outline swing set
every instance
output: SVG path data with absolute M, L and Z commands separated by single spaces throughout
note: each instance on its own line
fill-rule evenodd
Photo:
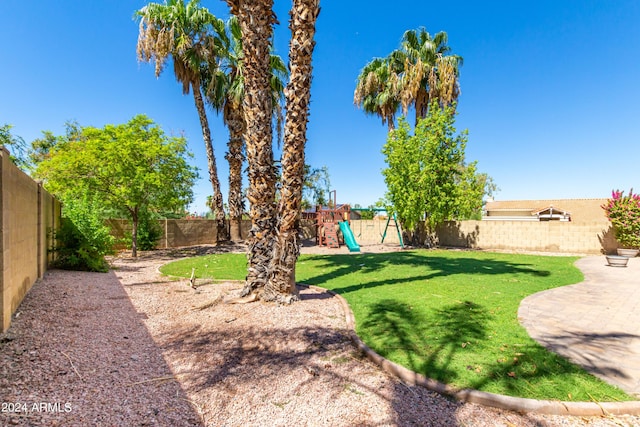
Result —
M 383 244 L 386 237 L 387 233 L 389 227 L 395 227 L 400 245 L 404 250 L 404 244 L 400 225 L 398 221 L 395 212 L 391 215 L 387 216 L 387 218 L 384 230 L 381 234 L 381 244 Z M 352 211 L 363 212 L 363 211 L 370 212 L 387 212 L 387 210 L 382 208 L 351 208 Z M 360 230 L 359 238 L 363 232 Z M 393 221 L 393 224 L 390 222 Z

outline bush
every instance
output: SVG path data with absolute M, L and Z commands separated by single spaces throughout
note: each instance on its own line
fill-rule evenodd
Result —
M 72 270 L 106 272 L 109 268 L 104 256 L 113 253 L 114 239 L 109 230 L 103 223 L 100 205 L 95 198 L 85 196 L 82 200 L 68 199 L 63 202 L 63 216 L 60 228 L 54 231 L 54 246 L 52 250 L 55 254 L 55 258 L 52 264 L 53 267 Z
M 605 211 L 607 217 L 613 226 L 616 239 L 622 247 L 633 248 L 640 248 L 640 194 L 634 194 L 632 188 L 626 197 L 623 191 L 618 190 L 612 191 L 612 197 L 602 207 Z
M 163 230 L 150 212 L 141 212 L 139 215 L 138 227 L 137 246 L 138 250 L 148 251 L 156 249 L 158 241 L 162 236 Z M 132 237 L 130 231 L 126 236 L 127 245 L 130 249 L 132 245 Z

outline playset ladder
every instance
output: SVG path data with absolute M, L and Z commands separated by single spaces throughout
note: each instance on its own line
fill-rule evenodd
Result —
M 325 236 L 324 236 L 326 244 L 329 248 L 339 248 L 339 243 L 338 236 L 336 228 L 335 223 L 330 222 L 326 222 L 322 225 L 324 225 Z

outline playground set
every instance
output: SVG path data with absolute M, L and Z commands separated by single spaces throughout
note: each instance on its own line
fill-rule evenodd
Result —
M 316 206 L 315 215 L 316 237 L 316 244 L 319 246 L 325 246 L 329 248 L 339 248 L 341 244 L 346 245 L 350 252 L 360 252 L 360 246 L 357 242 L 353 232 L 350 226 L 351 222 L 351 211 L 370 211 L 371 209 L 352 208 L 347 204 L 337 205 L 335 198 L 336 190 L 332 191 L 334 196 L 333 207 Z M 388 217 L 382 237 L 381 243 L 383 243 L 389 226 L 392 220 L 397 231 L 400 244 L 403 249 L 404 245 L 400 229 L 395 214 Z M 386 211 L 383 209 L 373 209 L 374 211 L 379 212 Z

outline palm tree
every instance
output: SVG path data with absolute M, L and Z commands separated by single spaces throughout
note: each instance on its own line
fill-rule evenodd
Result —
M 242 108 L 244 113 L 246 130 L 244 134 L 248 164 L 248 175 L 249 185 L 247 196 L 250 203 L 250 215 L 252 224 L 248 241 L 248 271 L 245 285 L 242 294 L 260 297 L 259 292 L 268 282 L 268 269 L 273 247 L 276 215 L 275 198 L 276 170 L 274 164 L 272 144 L 272 100 L 270 84 L 271 75 L 270 64 L 271 42 L 273 31 L 272 25 L 277 22 L 273 10 L 273 0 L 257 0 L 253 1 L 227 0 L 233 14 L 238 17 L 241 29 L 244 57 L 243 62 L 244 92 Z
M 459 93 L 459 68 L 462 64 L 462 57 L 455 55 L 450 55 L 451 48 L 447 45 L 448 37 L 445 31 L 439 32 L 432 37 L 423 27 L 417 30 L 409 30 L 404 33 L 400 48 L 390 54 L 389 58 L 392 68 L 401 71 L 402 75 L 399 87 L 398 97 L 405 115 L 412 104 L 415 108 L 416 120 L 426 117 L 431 100 L 437 99 L 442 107 L 450 105 L 457 100 Z
M 357 106 L 362 107 L 365 113 L 377 115 L 381 117 L 383 124 L 387 124 L 389 131 L 393 130 L 395 126 L 395 115 L 400 105 L 397 97 L 398 75 L 391 67 L 388 58 L 374 58 L 371 62 L 367 63 L 358 76 L 356 88 L 354 94 L 354 102 Z
M 185 4 L 184 0 L 167 0 L 164 4 L 150 3 L 136 12 L 140 22 L 137 50 L 138 60 L 145 62 L 155 61 L 155 70 L 156 78 L 160 75 L 169 57 L 173 58 L 174 72 L 177 80 L 181 83 L 184 95 L 192 92 L 199 117 L 207 155 L 209 176 L 213 190 L 213 211 L 217 221 L 217 232 L 218 240 L 228 240 L 222 196 L 210 131 L 201 89 L 202 73 L 206 70 L 216 68 L 216 55 L 219 33 L 224 31 L 224 22 L 213 15 L 205 8 L 199 6 L 199 0 L 191 0 Z
M 407 114 L 409 107 L 416 107 L 416 122 L 426 116 L 431 100 L 437 99 L 441 106 L 446 106 L 455 102 L 459 95 L 459 68 L 462 64 L 462 58 L 457 55 L 451 55 L 446 32 L 440 32 L 432 37 L 423 27 L 418 30 L 409 30 L 404 33 L 399 49 L 393 51 L 386 58 L 375 58 L 364 67 L 358 76 L 353 102 L 364 109 L 365 113 L 379 115 L 388 126 L 389 130 L 393 130 L 396 111 L 402 106 L 403 114 Z
M 242 189 L 242 166 L 245 159 L 244 152 L 244 133 L 246 129 L 242 105 L 244 96 L 243 55 L 240 25 L 236 16 L 232 16 L 227 22 L 225 37 L 219 38 L 222 42 L 219 52 L 220 66 L 209 80 L 203 82 L 203 86 L 206 91 L 206 97 L 216 110 L 223 112 L 223 119 L 229 130 L 230 138 L 228 144 L 228 151 L 225 157 L 229 163 L 229 204 L 230 232 L 232 241 L 242 241 L 241 228 L 241 221 L 244 208 Z M 270 82 L 272 99 L 273 115 L 276 121 L 278 132 L 281 128 L 283 92 L 286 78 L 288 74 L 284 63 L 278 55 L 270 54 L 271 72 Z
M 290 79 L 285 92 L 286 102 L 286 113 L 283 151 L 281 163 L 282 167 L 281 187 L 278 213 L 277 234 L 271 261 L 269 282 L 262 293 L 262 299 L 288 303 L 298 298 L 295 283 L 295 264 L 299 255 L 299 221 L 301 213 L 303 181 L 304 181 L 306 132 L 308 119 L 312 73 L 312 55 L 315 44 L 314 38 L 316 21 L 320 11 L 319 0 L 294 0 L 290 14 L 290 28 L 292 36 L 289 46 L 289 64 L 291 72 Z

